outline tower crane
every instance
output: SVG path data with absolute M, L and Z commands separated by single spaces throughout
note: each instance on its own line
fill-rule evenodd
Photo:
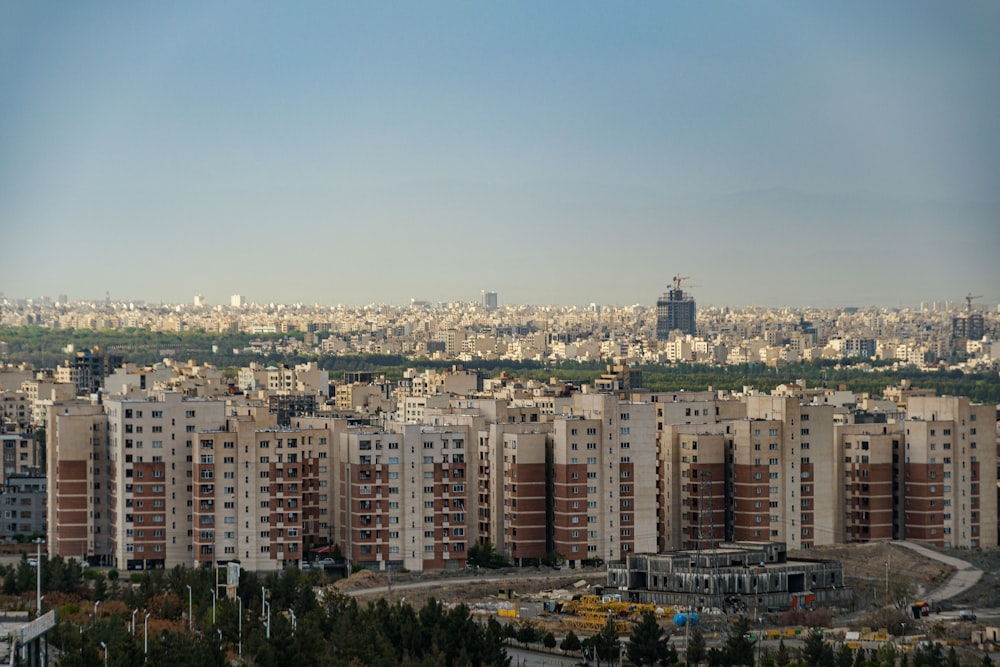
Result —
M 970 293 L 964 297 L 967 302 L 967 311 L 970 315 L 972 312 L 972 301 L 983 297 L 980 295 L 972 295 L 970 291 Z

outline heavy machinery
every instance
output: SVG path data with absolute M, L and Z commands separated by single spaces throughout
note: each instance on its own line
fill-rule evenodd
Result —
M 616 632 L 621 635 L 628 634 L 644 613 L 656 613 L 655 605 L 622 601 L 620 595 L 584 595 L 564 603 L 562 607 L 563 612 L 572 615 L 565 622 L 576 631 L 591 634 L 599 633 L 606 625 L 608 618 L 612 618 Z

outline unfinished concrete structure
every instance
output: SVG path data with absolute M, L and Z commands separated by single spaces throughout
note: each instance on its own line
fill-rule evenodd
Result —
M 787 561 L 785 543 L 741 543 L 723 543 L 718 549 L 695 551 L 680 551 L 667 554 L 641 554 L 629 556 L 625 562 L 608 565 L 608 586 L 628 592 L 629 599 L 634 602 L 738 612 L 754 609 L 761 611 L 815 606 L 836 606 L 845 604 L 851 597 L 851 589 L 843 587 L 842 563 L 834 561 L 804 560 Z

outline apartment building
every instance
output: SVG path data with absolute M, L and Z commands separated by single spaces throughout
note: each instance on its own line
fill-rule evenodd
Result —
M 997 545 L 997 497 L 996 406 L 972 404 L 967 397 L 949 397 L 911 396 L 907 401 L 903 466 L 903 538 L 941 546 L 972 548 Z
M 104 378 L 116 369 L 121 367 L 124 363 L 124 356 L 119 353 L 105 351 L 100 346 L 91 350 L 79 351 L 62 365 L 57 367 L 55 379 L 61 383 L 73 383 L 76 387 L 77 395 L 87 395 L 99 391 L 103 385 Z
M 830 405 L 801 404 L 796 397 L 752 395 L 746 397 L 747 421 L 733 422 L 732 472 L 732 517 L 734 538 L 738 541 L 781 541 L 795 549 L 838 542 L 843 532 L 843 514 L 840 510 L 839 482 L 832 474 L 835 460 L 833 426 L 834 407 Z
M 460 568 L 465 566 L 470 526 L 468 507 L 470 499 L 467 456 L 470 439 L 469 429 L 460 427 L 433 427 L 392 422 L 386 430 L 368 427 L 349 428 L 339 435 L 338 451 L 335 458 L 336 476 L 338 542 L 344 545 L 344 551 L 352 563 L 374 568 L 401 567 L 414 571 Z
M 656 492 L 658 547 L 660 551 L 684 548 L 697 548 L 698 537 L 704 534 L 706 543 L 725 539 L 727 496 L 726 475 L 728 450 L 717 452 L 710 435 L 730 432 L 732 428 L 705 426 L 744 418 L 746 414 L 745 402 L 733 399 L 720 399 L 715 391 L 681 391 L 661 392 L 637 391 L 632 394 L 636 400 L 653 402 L 656 408 L 657 460 Z M 704 439 L 699 452 L 681 450 L 699 445 L 699 439 Z M 709 485 L 694 481 L 701 475 L 702 470 Z M 680 441 L 680 435 L 697 437 Z
M 0 488 L 0 511 L 3 515 L 0 519 L 0 543 L 9 543 L 20 537 L 29 537 L 36 534 L 45 534 L 47 525 L 47 481 L 45 475 L 35 474 L 18 474 L 7 477 Z
M 0 432 L 14 432 L 28 430 L 32 423 L 32 401 L 24 391 L 6 391 L 0 390 Z
M 0 484 L 5 483 L 7 479 L 19 474 L 36 474 L 43 468 L 45 463 L 42 459 L 42 449 L 33 432 L 28 432 L 0 433 L 0 452 L 2 452 L 2 466 L 0 466 Z
M 195 562 L 193 538 L 194 444 L 200 432 L 224 430 L 226 425 L 226 403 L 220 400 L 188 398 L 174 392 L 158 391 L 138 399 L 110 399 L 105 404 L 108 428 L 108 453 L 110 461 L 110 482 L 106 494 L 113 533 L 108 544 L 112 564 L 120 569 L 132 570 L 190 565 Z
M 48 407 L 49 533 L 54 553 L 103 561 L 125 570 L 240 560 L 248 570 L 271 571 L 299 563 L 315 545 L 339 544 L 352 562 L 374 568 L 440 569 L 464 566 L 469 542 L 488 543 L 516 562 L 534 561 L 554 551 L 573 563 L 621 560 L 630 554 L 679 549 L 705 549 L 726 541 L 781 541 L 793 548 L 904 537 L 944 545 L 972 547 L 996 543 L 995 411 L 964 399 L 906 394 L 907 414 L 863 414 L 845 407 L 838 392 L 813 392 L 786 384 L 774 395 L 745 394 L 726 399 L 713 392 L 632 392 L 629 402 L 610 373 L 602 393 L 558 383 L 522 383 L 503 378 L 488 383 L 493 396 L 440 393 L 438 388 L 397 402 L 386 385 L 344 384 L 351 390 L 371 389 L 385 410 L 376 424 L 362 418 L 303 417 L 298 409 L 268 411 L 266 403 L 189 397 L 173 391 L 135 389 L 97 405 L 84 401 L 50 401 Z M 478 386 L 474 374 L 447 373 L 467 392 Z M 4 443 L 4 464 L 20 464 L 20 448 Z M 371 394 L 348 392 L 342 398 L 370 402 Z
M 47 547 L 49 554 L 77 558 L 85 558 L 93 562 L 107 563 L 111 552 L 112 528 L 109 485 L 111 478 L 111 462 L 108 449 L 108 422 L 102 406 L 88 401 L 70 400 L 50 405 L 46 427 L 48 492 Z
M 551 550 L 548 517 L 547 461 L 551 447 L 552 422 L 546 411 L 551 405 L 543 399 L 541 406 L 530 400 L 514 406 L 506 400 L 493 398 L 463 398 L 453 397 L 447 400 L 448 407 L 428 407 L 424 418 L 425 424 L 436 427 L 466 427 L 475 446 L 470 453 L 474 458 L 472 486 L 467 505 L 468 513 L 476 519 L 470 526 L 470 542 L 489 543 L 500 553 L 512 560 L 541 559 Z
M 274 366 L 265 366 L 252 362 L 248 367 L 240 369 L 236 383 L 243 392 L 252 392 L 265 389 L 269 394 L 288 394 L 295 393 L 325 396 L 329 395 L 329 372 L 318 368 L 316 361 L 303 364 Z
M 898 517 L 896 471 L 903 435 L 899 424 L 848 424 L 835 426 L 836 448 L 843 458 L 832 475 L 843 482 L 844 529 L 842 541 L 850 543 L 894 539 Z
M 660 436 L 659 461 L 661 497 L 659 523 L 659 551 L 692 550 L 715 547 L 726 540 L 727 491 L 726 460 L 732 445 L 732 423 L 692 424 L 666 425 Z
M 257 571 L 274 571 L 302 562 L 310 545 L 329 543 L 333 535 L 329 522 L 332 505 L 331 473 L 333 438 L 326 420 L 307 420 L 306 424 L 279 425 L 276 414 L 260 408 L 251 408 L 229 418 L 223 430 L 198 432 L 194 452 L 193 475 L 194 532 L 193 541 L 196 562 L 204 565 L 238 559 L 245 568 Z
M 502 454 L 496 465 L 501 472 L 502 487 L 497 488 L 501 496 L 502 514 L 500 547 L 516 564 L 526 559 L 543 559 L 548 552 L 547 525 L 547 490 L 546 461 L 551 429 L 507 424 L 498 426 L 496 433 Z
M 573 394 L 572 412 L 556 417 L 554 421 L 552 464 L 554 550 L 572 563 L 578 564 L 585 560 L 621 560 L 631 553 L 656 550 L 656 409 L 653 404 L 621 401 L 615 394 Z
M 59 383 L 50 378 L 37 378 L 23 381 L 20 389 L 27 395 L 31 408 L 31 423 L 35 425 L 43 425 L 47 423 L 48 417 L 48 409 L 53 403 L 73 400 L 77 394 L 75 384 Z

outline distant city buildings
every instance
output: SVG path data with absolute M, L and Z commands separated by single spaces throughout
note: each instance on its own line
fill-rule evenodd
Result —
M 476 303 L 415 301 L 405 306 L 372 305 L 364 307 L 248 304 L 240 295 L 233 295 L 233 307 L 202 307 L 102 301 L 59 303 L 48 300 L 6 300 L 0 303 L 0 326 L 39 326 L 66 329 L 110 329 L 143 328 L 171 333 L 198 330 L 223 334 L 243 333 L 262 337 L 234 350 L 221 351 L 248 356 L 247 365 L 260 354 L 346 355 L 385 354 L 461 362 L 481 360 L 625 362 L 634 367 L 649 363 L 697 363 L 713 365 L 765 364 L 777 368 L 793 363 L 825 360 L 892 361 L 902 366 L 977 372 L 1000 368 L 1000 351 L 995 338 L 1000 322 L 1000 310 L 937 303 L 920 309 L 894 308 L 836 309 L 696 308 L 694 300 L 682 287 L 684 276 L 676 276 L 674 286 L 656 305 L 564 307 L 493 305 L 492 292 L 485 291 Z M 70 357 L 61 373 L 69 374 L 84 361 Z M 77 368 L 81 383 L 87 383 L 85 369 Z
M 498 307 L 498 296 L 496 292 L 483 290 L 482 294 L 483 306 L 487 311 L 495 311 Z
M 202 309 L 112 304 L 2 304 L 2 323 L 142 323 L 173 331 L 180 323 L 213 331 L 284 331 L 285 336 L 254 340 L 236 353 L 247 356 L 243 367 L 225 372 L 211 365 L 170 360 L 142 367 L 101 349 L 77 352 L 56 370 L 0 365 L 4 483 L 10 494 L 28 495 L 24 510 L 4 507 L 6 527 L 22 536 L 40 512 L 31 499 L 43 495 L 50 552 L 131 570 L 238 561 L 251 570 L 270 571 L 301 564 L 315 547 L 337 545 L 353 564 L 373 568 L 439 569 L 464 567 L 470 545 L 489 543 L 511 561 L 623 562 L 631 556 L 679 549 L 696 551 L 734 542 L 781 542 L 793 548 L 904 538 L 941 546 L 976 548 L 997 545 L 997 408 L 902 383 L 877 396 L 791 381 L 770 392 L 654 391 L 643 388 L 643 363 L 761 363 L 776 367 L 806 359 L 896 359 L 899 364 L 994 370 L 997 315 L 984 312 L 981 340 L 955 339 L 949 326 L 955 311 L 706 309 L 698 313 L 697 335 L 673 328 L 670 340 L 657 340 L 659 313 L 652 308 L 489 308 L 484 303 L 326 309 L 282 306 Z M 271 352 L 323 354 L 390 353 L 456 360 L 440 370 L 411 369 L 395 380 L 364 370 L 333 377 L 316 363 L 265 366 L 256 359 Z M 608 360 L 607 372 L 586 384 L 486 376 L 459 363 L 477 359 Z

